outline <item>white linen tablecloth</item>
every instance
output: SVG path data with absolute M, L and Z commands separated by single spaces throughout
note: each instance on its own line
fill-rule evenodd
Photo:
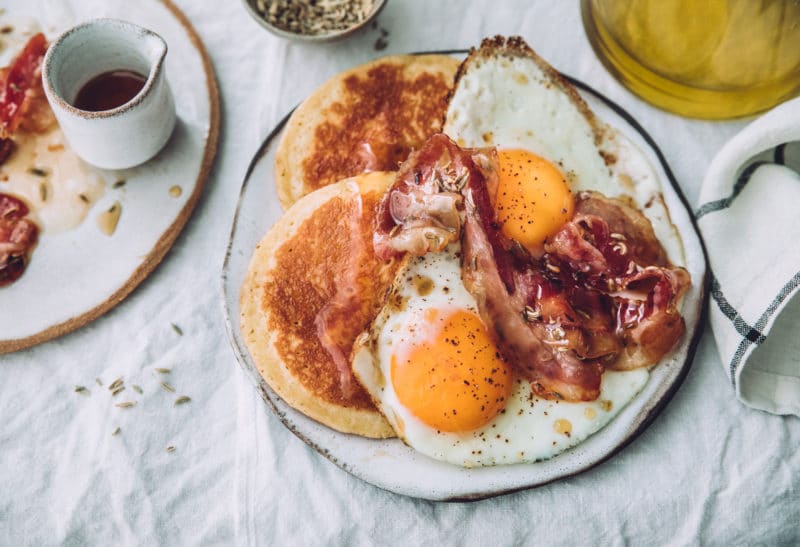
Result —
M 797 544 L 800 537 L 800 420 L 752 410 L 739 403 L 722 368 L 711 335 L 705 334 L 685 383 L 661 415 L 636 441 L 606 463 L 580 475 L 532 490 L 474 503 L 434 503 L 402 497 L 368 485 L 334 466 L 286 430 L 267 408 L 237 363 L 224 332 L 219 285 L 220 269 L 240 185 L 250 158 L 273 125 L 293 106 L 333 73 L 384 54 L 470 47 L 491 34 L 520 34 L 557 68 L 588 83 L 630 111 L 658 143 L 693 205 L 710 159 L 745 122 L 710 123 L 671 116 L 640 101 L 612 79 L 593 54 L 582 29 L 578 2 L 390 0 L 378 20 L 379 26 L 335 45 L 306 45 L 281 41 L 260 28 L 246 13 L 240 2 L 178 1 L 205 42 L 213 60 L 221 89 L 223 121 L 218 159 L 196 212 L 163 264 L 118 308 L 76 333 L 32 349 L 0 357 L 0 545 L 95 544 L 278 544 L 677 544 Z M 137 408 L 120 410 L 109 405 L 107 392 L 94 383 L 97 376 L 107 385 L 118 376 L 143 387 L 144 394 Z M 193 401 L 175 408 L 159 387 L 155 367 L 171 368 L 170 382 Z M 386 50 L 374 49 L 382 27 L 389 31 Z M 74 385 L 87 385 L 92 395 L 75 394 Z M 180 325 L 181 337 L 170 324 Z

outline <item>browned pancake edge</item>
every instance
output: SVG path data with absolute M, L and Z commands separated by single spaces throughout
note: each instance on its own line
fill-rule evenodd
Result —
M 449 95 L 460 60 L 444 55 L 407 55 L 385 57 L 343 72 L 331 78 L 307 98 L 292 115 L 276 152 L 275 169 L 276 185 L 281 203 L 285 209 L 303 195 L 333 182 L 368 171 L 395 170 L 400 162 L 404 161 L 410 151 L 421 146 L 430 135 L 440 130 Z
M 241 332 L 259 372 L 274 391 L 290 405 L 316 420 L 339 431 L 377 438 L 394 437 L 392 429 L 375 407 L 365 390 L 353 378 L 353 388 L 349 393 L 342 389 L 339 370 L 318 336 L 317 318 L 346 280 L 350 268 L 357 268 L 355 295 L 347 308 L 337 310 L 332 322 L 344 332 L 348 345 L 342 349 L 348 357 L 355 337 L 367 328 L 378 312 L 395 273 L 396 264 L 379 262 L 372 252 L 372 235 L 375 206 L 394 179 L 394 173 L 375 172 L 344 180 L 307 195 L 293 205 L 266 235 L 255 249 L 241 292 Z M 354 261 L 353 246 L 359 247 L 360 256 Z

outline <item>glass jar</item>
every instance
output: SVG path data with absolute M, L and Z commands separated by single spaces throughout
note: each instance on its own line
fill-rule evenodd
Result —
M 601 61 L 630 90 L 656 106 L 685 116 L 713 119 L 736 118 L 761 112 L 800 93 L 800 0 L 632 0 L 628 2 L 617 0 L 582 0 L 582 17 L 589 40 Z

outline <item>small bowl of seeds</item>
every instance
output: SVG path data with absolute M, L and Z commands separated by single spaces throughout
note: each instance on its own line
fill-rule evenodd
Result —
M 349 36 L 365 26 L 378 15 L 387 0 L 243 0 L 247 9 L 257 22 L 274 34 L 284 38 L 310 42 L 328 42 Z

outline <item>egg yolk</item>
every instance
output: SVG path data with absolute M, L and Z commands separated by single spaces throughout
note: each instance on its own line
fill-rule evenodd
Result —
M 427 331 L 422 339 L 401 343 L 391 358 L 391 378 L 398 400 L 416 417 L 431 427 L 443 432 L 459 432 L 473 430 L 491 421 L 505 406 L 512 387 L 512 374 L 509 366 L 504 362 L 478 316 L 466 310 L 445 313 L 432 309 L 425 312 L 425 324 L 416 326 Z
M 541 251 L 546 238 L 556 233 L 562 225 L 572 217 L 574 208 L 574 199 L 564 176 L 558 168 L 548 161 L 526 150 L 498 150 L 499 172 L 499 180 L 495 208 L 502 232 L 532 251 Z

